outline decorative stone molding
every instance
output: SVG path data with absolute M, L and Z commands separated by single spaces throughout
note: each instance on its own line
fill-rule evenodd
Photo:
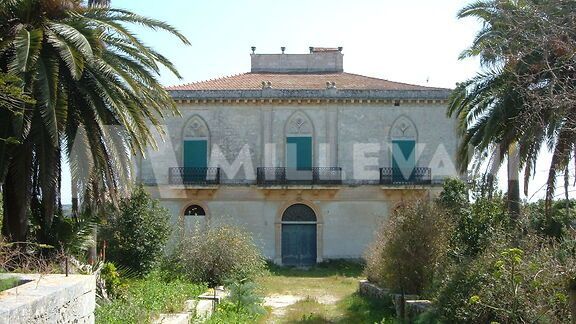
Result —
M 313 135 L 313 128 L 311 120 L 302 112 L 298 111 L 293 114 L 288 120 L 286 127 L 286 134 L 288 135 L 292 134 Z
M 182 104 L 200 105 L 217 104 L 244 105 L 279 104 L 302 105 L 321 105 L 338 103 L 340 104 L 363 105 L 388 105 L 393 106 L 395 100 L 389 99 L 376 99 L 354 98 L 295 98 L 291 97 L 287 98 L 234 98 L 219 97 L 217 98 L 206 98 L 202 99 L 196 98 L 174 98 L 175 102 Z M 441 99 L 404 99 L 401 101 L 405 104 L 447 105 L 448 101 Z M 330 93 L 336 93 L 343 90 L 331 89 L 326 89 L 325 92 Z M 275 89 L 264 89 L 259 91 L 267 92 L 276 91 Z
M 194 115 L 187 121 L 184 127 L 183 134 L 183 138 L 191 138 L 200 137 L 205 138 L 209 137 L 209 129 L 206 122 L 198 115 Z
M 390 139 L 417 139 L 418 133 L 415 125 L 412 120 L 405 116 L 400 116 L 394 121 L 390 130 Z

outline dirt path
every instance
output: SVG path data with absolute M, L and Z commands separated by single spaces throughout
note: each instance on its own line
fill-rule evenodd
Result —
M 361 265 L 350 263 L 340 262 L 321 266 L 305 270 L 301 269 L 272 267 L 269 275 L 259 278 L 258 283 L 262 290 L 261 293 L 265 296 L 264 305 L 268 310 L 268 315 L 260 322 L 267 323 L 350 323 L 351 318 L 356 318 L 360 315 L 353 313 L 357 309 L 370 313 L 370 309 L 366 308 L 368 304 L 360 297 L 356 293 L 358 285 L 358 281 L 361 277 L 362 269 Z M 382 318 L 378 313 L 376 317 Z

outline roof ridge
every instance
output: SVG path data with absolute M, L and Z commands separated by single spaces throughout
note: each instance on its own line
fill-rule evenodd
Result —
M 430 91 L 439 90 L 451 90 L 446 88 L 433 87 L 394 81 L 376 77 L 346 72 L 320 73 L 281 73 L 259 72 L 243 72 L 220 77 L 197 81 L 180 85 L 175 85 L 164 88 L 169 91 L 201 90 L 261 90 L 263 81 L 270 82 L 273 89 L 285 90 L 296 89 L 321 90 L 327 88 L 326 81 L 335 82 L 335 88 L 343 90 L 424 90 Z
M 249 74 L 249 72 L 240 72 L 238 73 L 224 76 L 220 77 L 207 79 L 186 83 L 167 86 L 164 88 L 167 90 L 174 90 L 175 88 L 186 87 L 190 86 L 207 82 L 215 81 L 220 80 L 227 79 L 235 77 L 246 74 Z
M 386 79 L 370 76 L 354 73 L 346 72 L 342 72 L 345 74 L 353 75 L 372 79 L 390 82 L 392 83 L 410 86 L 424 87 L 427 88 L 434 89 L 451 90 L 447 88 L 435 87 L 427 86 L 415 84 L 403 82 L 394 81 L 387 79 Z

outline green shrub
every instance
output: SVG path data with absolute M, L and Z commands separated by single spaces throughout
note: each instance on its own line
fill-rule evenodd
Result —
M 153 317 L 161 313 L 174 313 L 183 310 L 185 300 L 194 298 L 205 291 L 206 287 L 202 285 L 194 284 L 179 279 L 168 281 L 163 280 L 157 272 L 153 272 L 144 278 L 136 279 L 129 281 L 126 291 L 123 295 L 107 303 L 102 303 L 95 311 L 96 323 L 150 323 Z
M 429 202 L 423 201 L 417 201 L 398 208 L 380 228 L 374 241 L 369 248 L 366 256 L 367 264 L 365 272 L 369 280 L 375 282 L 396 292 L 401 292 L 413 294 L 420 294 L 430 286 L 440 258 L 444 256 L 448 245 L 448 235 L 451 231 L 451 224 L 447 221 L 444 210 Z
M 454 265 L 455 272 L 447 277 L 437 299 L 436 307 L 438 319 L 443 322 L 464 322 L 487 323 L 491 322 L 510 323 L 524 322 L 565 323 L 570 322 L 569 299 L 569 285 L 575 277 L 576 267 L 576 257 L 575 250 L 571 250 L 530 235 L 523 238 L 519 247 L 510 247 L 510 236 L 502 234 L 480 255 L 468 264 Z
M 455 231 L 452 233 L 450 254 L 460 261 L 464 258 L 469 257 L 474 257 L 483 251 L 489 244 L 494 232 L 502 228 L 505 216 L 505 206 L 503 200 L 496 198 L 491 199 L 483 198 L 479 198 L 470 206 L 468 211 L 461 214 L 455 221 Z
M 249 233 L 237 227 L 226 225 L 219 227 L 208 228 L 204 231 L 192 233 L 189 237 L 183 238 L 176 248 L 167 259 L 164 269 L 173 272 L 176 276 L 181 275 L 194 282 L 204 282 L 210 286 L 221 285 L 226 282 L 238 281 L 253 278 L 265 269 L 265 261 L 259 249 L 255 244 Z
M 106 291 L 110 297 L 114 298 L 122 295 L 125 291 L 127 287 L 126 283 L 123 282 L 118 271 L 113 263 L 107 261 L 102 267 L 100 271 L 100 277 L 104 282 Z
M 107 257 L 116 264 L 129 269 L 141 275 L 145 275 L 150 272 L 161 256 L 170 231 L 169 220 L 169 211 L 159 206 L 159 202 L 151 197 L 140 185 L 134 189 L 130 197 L 121 200 L 118 213 L 113 214 L 103 229 L 102 238 L 108 241 Z
M 506 217 L 504 200 L 499 192 L 494 192 L 491 198 L 487 198 L 481 193 L 473 191 L 471 193 L 475 200 L 474 202 L 469 202 L 468 195 L 469 190 L 466 183 L 458 179 L 447 179 L 444 183 L 442 191 L 436 201 L 436 203 L 447 211 L 449 218 L 455 225 L 455 229 L 451 236 L 448 254 L 459 262 L 462 262 L 465 258 L 474 257 L 485 249 L 489 242 L 494 231 L 502 227 L 506 222 Z M 486 186 L 482 184 L 477 184 L 473 187 L 479 190 Z
M 529 227 L 538 233 L 559 240 L 563 239 L 569 234 L 570 230 L 576 228 L 576 201 L 574 200 L 567 201 L 563 200 L 553 202 L 547 216 L 546 212 L 545 201 L 543 200 L 538 201 L 538 202 L 527 204 L 524 209 L 529 222 Z
M 459 179 L 455 178 L 447 178 L 443 184 L 443 189 L 436 201 L 440 206 L 446 210 L 451 214 L 458 216 L 468 211 L 470 206 L 468 195 L 468 189 L 467 184 L 463 181 Z
M 266 312 L 262 305 L 262 299 L 256 292 L 257 285 L 250 281 L 244 281 L 240 282 L 233 282 L 228 287 L 230 290 L 230 297 L 219 304 L 216 311 L 205 323 L 210 323 L 214 324 L 219 323 L 225 324 L 232 323 L 254 323 Z
M 261 315 L 265 314 L 265 310 L 262 305 L 262 297 L 256 293 L 257 286 L 254 282 L 248 281 L 242 281 L 238 282 L 233 282 L 228 285 L 230 292 L 229 302 L 235 306 L 237 312 L 246 312 L 250 314 Z
M 227 324 L 231 323 L 238 324 L 247 324 L 256 323 L 261 316 L 261 314 L 256 313 L 252 313 L 247 310 L 243 309 L 237 309 L 236 305 L 229 301 L 225 300 L 219 304 L 216 310 L 212 315 L 212 316 L 202 323 L 209 324 Z

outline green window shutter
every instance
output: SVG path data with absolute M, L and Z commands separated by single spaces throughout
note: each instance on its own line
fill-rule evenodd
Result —
M 207 140 L 185 140 L 184 142 L 183 167 L 207 167 Z
M 312 137 L 287 137 L 287 146 L 286 150 L 287 154 L 286 161 L 286 166 L 289 168 L 293 168 L 299 170 L 312 170 Z
M 408 180 L 412 179 L 413 172 L 416 165 L 415 153 L 415 147 L 416 143 L 415 140 L 392 140 L 392 157 L 393 177 L 395 181 Z

